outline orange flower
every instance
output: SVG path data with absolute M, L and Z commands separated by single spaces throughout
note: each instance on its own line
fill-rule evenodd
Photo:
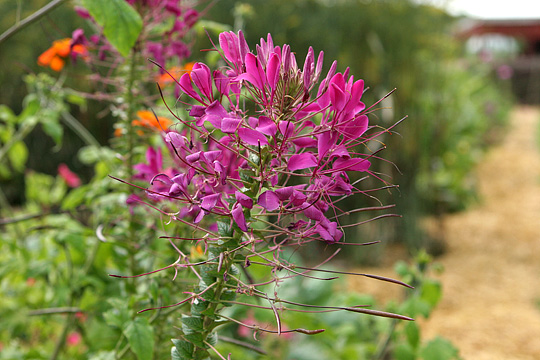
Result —
M 154 130 L 159 131 L 163 131 L 170 127 L 174 123 L 170 119 L 163 117 L 157 117 L 150 111 L 146 110 L 142 110 L 137 112 L 138 119 L 132 121 L 132 126 L 140 126 Z
M 197 261 L 201 259 L 204 254 L 204 251 L 201 245 L 199 244 L 195 245 L 197 246 L 192 246 L 190 252 L 191 258 L 193 261 Z
M 38 65 L 43 66 L 48 66 L 53 70 L 58 72 L 62 70 L 65 64 L 65 58 L 69 56 L 72 52 L 84 58 L 87 58 L 87 48 L 83 45 L 78 44 L 71 47 L 71 38 L 66 38 L 54 41 L 51 47 L 41 54 L 38 58 Z
M 171 75 L 178 79 L 179 77 L 185 73 L 186 73 L 190 74 L 195 63 L 194 62 L 190 62 L 183 65 L 185 66 L 179 67 L 173 67 L 167 70 L 170 74 L 166 73 L 158 75 L 156 80 L 161 87 L 163 87 L 169 84 L 174 82 L 170 75 Z
M 123 129 L 119 127 L 114 130 L 114 136 L 117 137 L 121 137 L 124 133 L 124 129 Z

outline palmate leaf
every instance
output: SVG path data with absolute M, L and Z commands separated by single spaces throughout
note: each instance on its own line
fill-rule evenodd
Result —
M 83 5 L 99 25 L 103 27 L 103 32 L 107 39 L 118 51 L 122 56 L 127 56 L 134 45 L 142 29 L 142 19 L 135 9 L 128 4 L 125 0 L 82 0 Z

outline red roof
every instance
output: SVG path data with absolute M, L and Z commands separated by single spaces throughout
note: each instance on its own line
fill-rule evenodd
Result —
M 468 27 L 459 33 L 459 36 L 463 38 L 468 38 L 476 35 L 493 34 L 497 34 L 506 35 L 522 39 L 530 43 L 532 43 L 540 41 L 540 19 L 529 19 L 525 20 L 476 20 Z

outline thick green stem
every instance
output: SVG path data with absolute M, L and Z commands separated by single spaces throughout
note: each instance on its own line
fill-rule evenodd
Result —
M 204 293 L 191 305 L 191 315 L 182 318 L 183 325 L 184 339 L 193 345 L 193 349 L 191 353 L 182 358 L 192 360 L 205 360 L 210 358 L 207 344 L 214 344 L 217 339 L 214 333 L 215 328 L 219 325 L 217 313 L 222 309 L 224 300 L 230 300 L 231 292 L 228 288 L 233 280 L 228 274 L 232 271 L 232 267 L 234 254 L 229 253 L 225 247 L 211 247 L 208 252 L 210 257 L 216 257 L 220 259 L 217 263 L 215 262 L 209 263 L 203 266 L 200 273 L 201 279 L 198 290 L 200 292 L 206 289 L 210 286 L 214 288 Z M 232 244 L 237 242 L 231 239 Z

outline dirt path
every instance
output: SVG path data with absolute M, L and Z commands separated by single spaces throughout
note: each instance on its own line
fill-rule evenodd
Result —
M 443 299 L 431 318 L 423 326 L 424 335 L 429 338 L 438 334 L 448 338 L 460 348 L 463 358 L 468 360 L 527 359 L 540 359 L 540 308 L 537 303 L 540 299 L 540 155 L 536 142 L 540 112 L 537 108 L 520 107 L 513 110 L 509 131 L 502 144 L 492 149 L 478 168 L 478 177 L 482 202 L 478 206 L 463 213 L 447 217 L 445 221 L 446 234 L 449 247 L 448 252 L 438 260 L 447 269 L 441 277 L 444 291 Z
M 445 217 L 445 225 L 448 248 L 446 254 L 435 261 L 444 265 L 445 271 L 440 277 L 443 285 L 443 299 L 429 320 L 421 321 L 423 337 L 428 340 L 438 335 L 448 338 L 460 349 L 462 357 L 466 360 L 540 360 L 540 260 L 540 152 L 535 141 L 540 117 L 540 108 L 518 107 L 513 111 L 508 133 L 502 143 L 490 150 L 477 170 L 481 203 L 463 213 Z M 393 276 L 389 268 L 382 271 L 375 269 L 374 273 Z M 365 289 L 369 293 L 378 295 L 385 289 Z

